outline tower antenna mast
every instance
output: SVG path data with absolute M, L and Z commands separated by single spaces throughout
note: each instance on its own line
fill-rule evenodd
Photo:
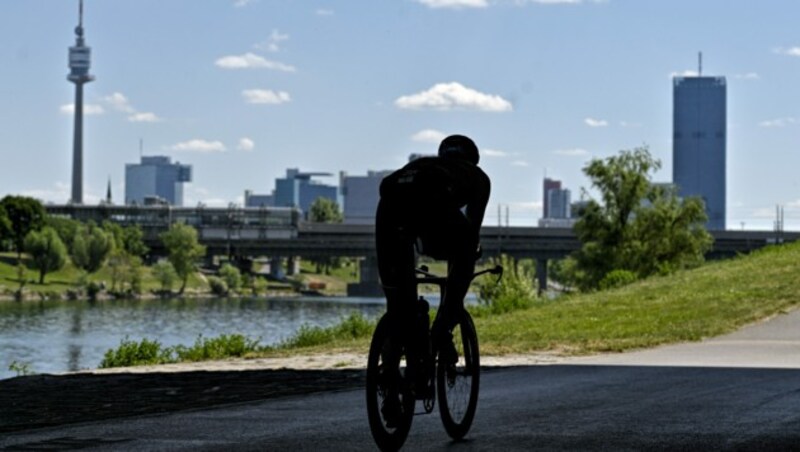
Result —
M 75 85 L 74 124 L 73 139 L 73 162 L 71 196 L 70 203 L 75 204 L 83 204 L 83 85 L 94 80 L 94 76 L 89 73 L 91 62 L 91 48 L 85 45 L 83 22 L 83 0 L 79 1 L 79 24 L 75 29 L 76 41 L 74 46 L 69 47 L 69 64 L 70 72 L 66 79 Z
M 702 76 L 702 52 L 698 52 L 698 76 Z

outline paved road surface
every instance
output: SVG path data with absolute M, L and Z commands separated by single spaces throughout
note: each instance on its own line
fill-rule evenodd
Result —
M 452 443 L 447 439 L 437 415 L 416 416 L 406 450 L 484 451 L 498 450 L 800 450 L 800 310 L 734 334 L 698 344 L 672 346 L 630 354 L 583 358 L 564 364 L 488 370 L 483 376 L 478 416 L 466 442 Z M 92 447 L 102 450 L 375 450 L 367 425 L 361 389 L 152 416 L 120 419 L 12 434 L 0 439 L 0 448 L 38 450 Z

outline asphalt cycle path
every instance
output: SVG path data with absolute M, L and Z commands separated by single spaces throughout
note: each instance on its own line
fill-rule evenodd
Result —
M 451 442 L 444 431 L 437 413 L 416 416 L 405 449 L 438 451 L 557 450 L 800 450 L 800 310 L 722 337 L 698 343 L 669 346 L 638 352 L 571 359 L 559 364 L 489 369 L 482 374 L 480 402 L 475 422 L 465 441 Z M 45 450 L 87 448 L 98 450 L 272 450 L 285 451 L 352 450 L 376 450 L 367 423 L 363 388 L 292 397 L 204 409 L 62 426 L 10 434 L 0 439 L 0 450 Z

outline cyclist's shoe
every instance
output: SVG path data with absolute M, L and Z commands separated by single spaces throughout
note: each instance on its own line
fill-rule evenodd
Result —
M 395 428 L 399 426 L 402 415 L 402 407 L 399 398 L 396 394 L 395 396 L 387 396 L 384 400 L 381 407 L 381 412 L 385 421 L 386 428 Z

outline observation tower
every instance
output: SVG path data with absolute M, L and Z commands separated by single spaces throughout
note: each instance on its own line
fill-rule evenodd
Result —
M 94 80 L 94 76 L 89 73 L 91 58 L 91 48 L 85 45 L 83 23 L 83 0 L 79 2 L 79 25 L 75 28 L 76 40 L 75 45 L 69 48 L 69 64 L 70 72 L 66 79 L 75 84 L 74 123 L 73 159 L 71 197 L 70 202 L 74 204 L 82 204 L 83 200 L 83 94 L 83 85 Z

